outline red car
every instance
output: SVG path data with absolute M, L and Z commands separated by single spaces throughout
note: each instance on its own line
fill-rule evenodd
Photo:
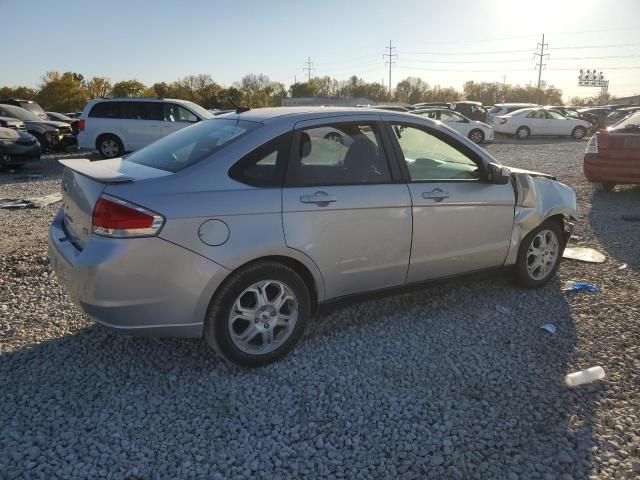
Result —
M 583 167 L 586 178 L 590 182 L 597 182 L 602 190 L 610 191 L 618 184 L 640 184 L 640 113 L 635 113 L 613 126 L 599 131 L 590 138 L 586 149 Z

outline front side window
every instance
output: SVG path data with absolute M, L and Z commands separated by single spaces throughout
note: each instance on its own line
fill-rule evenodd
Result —
M 305 129 L 299 132 L 290 174 L 290 182 L 295 186 L 330 185 L 352 185 L 378 183 L 387 183 L 391 181 L 391 175 L 378 128 L 375 123 L 362 122 L 364 123 L 351 122 L 331 124 L 324 126 Z
M 177 104 L 165 103 L 164 106 L 164 121 L 173 122 L 194 122 L 198 120 L 195 115 L 185 108 Z
M 207 158 L 261 125 L 256 122 L 230 119 L 214 118 L 180 130 L 149 145 L 129 155 L 125 160 L 135 163 L 175 173 Z
M 566 119 L 563 115 L 558 112 L 554 111 L 548 111 L 547 114 L 547 118 L 560 120 L 564 120 Z
M 434 135 L 417 127 L 395 124 L 392 129 L 397 139 L 404 157 L 409 174 L 412 181 L 468 180 L 476 180 L 480 178 L 480 172 L 476 163 L 466 155 Z

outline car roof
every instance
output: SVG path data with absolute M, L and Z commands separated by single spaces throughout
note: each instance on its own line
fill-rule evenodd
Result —
M 90 100 L 92 103 L 107 102 L 111 102 L 115 101 L 122 102 L 127 102 L 131 101 L 140 102 L 160 102 L 169 101 L 179 103 L 194 103 L 187 100 L 182 99 L 168 98 L 159 98 L 137 97 L 110 97 L 108 98 L 99 98 Z
M 243 120 L 266 122 L 277 118 L 286 117 L 293 117 L 299 121 L 309 119 L 346 115 L 360 116 L 365 115 L 378 116 L 385 113 L 406 115 L 406 112 L 397 112 L 366 107 L 308 107 L 298 106 L 296 107 L 272 107 L 253 109 L 238 113 L 231 112 L 217 116 L 219 118 L 235 118 Z

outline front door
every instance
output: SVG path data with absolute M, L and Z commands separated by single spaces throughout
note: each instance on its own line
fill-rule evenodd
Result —
M 389 156 L 384 147 L 379 123 L 371 120 L 371 115 L 340 122 L 340 117 L 328 124 L 327 120 L 302 122 L 297 125 L 283 193 L 283 225 L 287 245 L 304 253 L 314 261 L 323 275 L 327 299 L 400 285 L 405 281 L 411 246 L 411 198 L 406 184 L 401 183 L 399 167 L 389 162 Z
M 423 126 L 390 122 L 399 153 L 403 158 L 413 204 L 413 241 L 407 282 L 415 282 L 469 272 L 502 265 L 508 252 L 514 217 L 515 194 L 512 185 L 499 185 L 486 183 L 483 178 L 483 162 L 475 153 L 450 136 Z

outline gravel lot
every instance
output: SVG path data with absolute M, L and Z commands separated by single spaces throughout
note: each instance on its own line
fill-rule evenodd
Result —
M 526 291 L 514 287 L 504 273 L 452 281 L 404 294 L 344 307 L 319 317 L 294 353 L 281 362 L 260 370 L 246 371 L 224 364 L 199 340 L 150 339 L 115 336 L 90 322 L 70 304 L 47 265 L 45 232 L 58 204 L 34 210 L 0 212 L 0 478 L 111 478 L 115 479 L 204 478 L 575 479 L 639 478 L 640 474 L 640 224 L 621 221 L 621 213 L 640 212 L 640 187 L 626 187 L 611 193 L 595 193 L 582 176 L 581 161 L 585 143 L 553 139 L 498 143 L 487 148 L 504 164 L 549 172 L 577 190 L 581 217 L 573 244 L 594 247 L 608 256 L 605 264 L 563 263 L 558 277 L 542 290 Z M 57 192 L 60 170 L 50 158 L 16 173 L 0 172 L 0 198 L 44 195 Z M 565 373 L 601 364 L 608 375 L 605 381 L 571 390 L 563 386 Z M 560 289 L 565 280 L 591 281 L 603 290 L 594 294 L 565 294 Z M 15 178 L 38 170 L 45 177 L 27 182 Z M 552 336 L 538 327 L 553 322 L 559 330 Z

